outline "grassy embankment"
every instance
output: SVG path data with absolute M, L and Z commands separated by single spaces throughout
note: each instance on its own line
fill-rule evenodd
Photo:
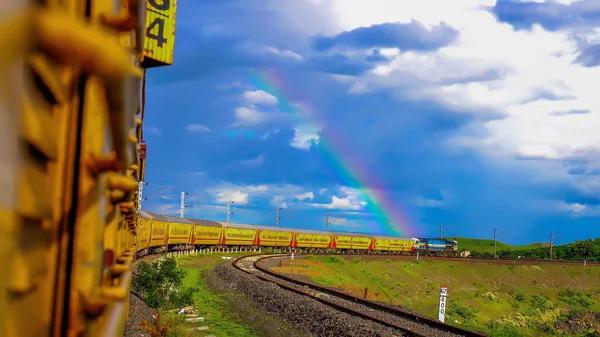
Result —
M 449 286 L 447 323 L 487 332 L 491 336 L 544 336 L 556 333 L 555 321 L 571 316 L 576 316 L 578 311 L 600 311 L 600 267 L 545 265 L 495 265 L 481 262 L 405 261 L 384 260 L 368 261 L 368 257 L 350 259 L 337 256 L 310 256 L 306 259 L 289 260 L 280 267 L 275 267 L 274 271 L 302 275 L 317 283 L 339 288 L 359 296 L 363 296 L 364 288 L 368 288 L 368 298 L 405 306 L 422 313 L 428 317 L 437 318 L 439 286 L 444 285 Z
M 450 239 L 458 241 L 458 247 L 459 251 L 465 250 L 473 252 L 486 253 L 494 253 L 494 240 L 482 239 L 465 238 L 457 237 L 452 237 L 448 239 Z M 498 241 L 496 247 L 497 245 L 497 252 L 505 250 L 530 250 L 539 248 L 542 246 L 541 243 L 534 243 L 527 245 L 514 246 Z
M 231 304 L 233 293 L 221 293 L 212 289 L 203 273 L 223 262 L 222 256 L 236 257 L 240 254 L 216 254 L 212 255 L 189 256 L 177 258 L 178 262 L 185 274 L 180 290 L 193 289 L 193 308 L 199 311 L 199 316 L 204 317 L 204 322 L 192 323 L 185 322 L 184 316 L 166 312 L 169 307 L 163 309 L 162 323 L 167 321 L 171 330 L 166 336 L 173 337 L 202 336 L 212 335 L 218 337 L 227 337 L 231 336 L 250 337 L 256 336 L 249 326 L 243 324 L 243 320 L 237 315 Z M 209 326 L 209 331 L 189 331 L 188 329 L 197 326 Z

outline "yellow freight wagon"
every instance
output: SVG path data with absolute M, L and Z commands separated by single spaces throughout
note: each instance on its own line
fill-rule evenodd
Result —
M 150 242 L 149 247 L 158 247 L 166 245 L 166 241 L 168 225 L 168 220 L 165 216 L 154 214 L 152 214 L 152 224 L 150 238 Z
M 140 211 L 139 214 L 139 225 L 137 229 L 138 231 L 137 251 L 141 251 L 149 247 L 149 244 L 151 228 L 152 219 L 150 215 L 146 212 Z
M 389 250 L 392 251 L 410 252 L 414 252 L 415 243 L 414 239 L 408 238 L 401 238 L 393 237 L 389 239 Z
M 293 235 L 293 231 L 290 229 L 274 227 L 261 226 L 257 226 L 259 233 L 259 245 L 266 247 L 289 247 L 292 245 Z
M 221 244 L 230 245 L 235 245 L 239 246 L 243 245 L 248 246 L 253 246 L 257 245 L 258 232 L 258 228 L 256 226 L 241 224 L 226 223 L 222 223 L 224 228 L 224 239 Z
M 190 244 L 191 239 L 192 225 L 190 221 L 184 218 L 172 217 L 167 217 L 169 222 L 168 228 L 167 245 L 173 245 Z
M 351 249 L 356 249 L 365 250 L 372 249 L 372 245 L 373 239 L 371 235 L 356 234 L 352 234 L 352 240 Z
M 194 225 L 193 239 L 192 244 L 199 246 L 215 246 L 220 244 L 222 235 L 223 225 L 220 223 L 208 220 L 194 219 L 189 219 Z
M 334 240 L 334 248 L 343 249 L 351 249 L 352 247 L 352 236 L 348 235 L 333 234 Z
M 294 247 L 303 248 L 331 248 L 333 240 L 331 233 L 320 231 L 302 230 L 298 229 L 294 229 Z

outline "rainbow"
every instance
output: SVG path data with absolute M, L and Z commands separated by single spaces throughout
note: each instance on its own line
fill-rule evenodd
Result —
M 308 105 L 300 107 L 291 102 L 301 102 L 306 105 L 306 100 L 302 100 L 298 95 L 293 95 L 294 90 L 284 78 L 273 70 L 259 69 L 261 70 L 252 69 L 250 76 L 250 82 L 255 88 L 266 92 L 278 98 L 280 107 L 283 112 L 290 113 L 304 127 L 314 128 L 315 130 L 322 129 L 319 133 L 319 146 L 315 147 L 326 161 L 332 166 L 338 177 L 348 186 L 358 186 L 361 196 L 366 202 L 363 209 L 372 216 L 379 233 L 385 234 L 388 219 L 392 221 L 392 228 L 389 235 L 409 236 L 415 233 L 409 225 L 407 216 L 403 214 L 397 204 L 385 192 L 384 186 L 374 175 L 370 174 L 352 149 L 346 145 L 343 137 L 332 128 L 325 130 L 319 127 L 320 122 L 313 113 L 315 109 Z

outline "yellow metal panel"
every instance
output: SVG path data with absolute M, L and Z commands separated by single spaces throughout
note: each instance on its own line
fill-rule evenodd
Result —
M 225 240 L 225 245 L 255 245 L 255 240 L 257 233 L 258 229 L 252 229 L 230 228 L 224 228 Z
M 194 233 L 195 237 L 194 244 L 197 245 L 218 245 L 220 241 L 222 233 L 222 227 L 202 226 L 195 226 Z
M 189 244 L 191 232 L 191 224 L 169 223 L 168 235 L 167 244 Z
M 411 247 L 415 244 L 414 243 L 413 241 L 409 239 L 405 240 L 399 239 L 390 239 L 389 242 L 389 246 L 390 246 L 389 250 L 396 251 L 411 251 Z
M 153 220 L 152 222 L 152 226 L 150 238 L 150 247 L 154 247 L 163 246 L 165 243 L 165 238 L 167 229 L 167 225 L 166 223 Z
M 144 57 L 143 67 L 153 67 L 172 64 L 173 60 L 175 33 L 176 12 L 177 0 L 146 0 L 146 19 L 144 45 L 144 49 L 143 53 Z
M 286 232 L 270 230 L 260 230 L 260 246 L 269 246 L 286 247 L 290 246 L 292 239 L 292 232 Z
M 374 242 L 374 250 L 389 250 L 389 239 L 378 239 L 376 238 Z
M 352 237 L 350 236 L 340 235 L 336 235 L 336 248 L 343 249 L 351 249 L 352 247 Z
M 330 235 L 322 234 L 297 233 L 296 233 L 297 247 L 302 248 L 328 248 L 331 242 L 332 238 Z
M 362 237 L 352 237 L 352 249 L 361 249 L 365 250 L 369 248 L 372 238 Z

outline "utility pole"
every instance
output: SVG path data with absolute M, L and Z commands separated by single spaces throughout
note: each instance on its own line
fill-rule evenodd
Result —
M 443 224 L 440 224 L 440 239 L 444 238 L 443 237 Z
M 497 233 L 498 229 L 496 228 L 494 228 L 494 257 L 498 256 L 497 255 Z
M 387 236 L 390 236 L 391 225 L 392 223 L 392 219 L 388 219 L 387 222 Z
M 554 232 L 551 232 L 550 237 L 550 259 L 552 260 L 553 257 L 552 252 L 553 252 L 554 238 L 553 239 Z
M 280 219 L 279 214 L 279 210 L 281 209 L 280 207 L 276 207 L 276 227 L 279 227 L 279 221 Z
M 184 218 L 185 202 L 185 198 L 186 192 L 181 192 L 181 196 L 180 213 L 180 217 L 183 218 Z
M 142 206 L 143 198 L 143 188 L 144 182 L 142 181 L 139 182 L 138 199 L 138 210 L 141 210 Z
M 234 204 L 234 201 L 228 201 L 227 204 L 227 223 L 230 223 L 230 216 L 234 213 L 232 212 L 231 211 L 231 204 Z
M 332 214 L 327 213 L 326 216 L 326 229 L 324 230 L 328 231 L 328 225 L 330 224 L 329 220 L 329 216 Z

